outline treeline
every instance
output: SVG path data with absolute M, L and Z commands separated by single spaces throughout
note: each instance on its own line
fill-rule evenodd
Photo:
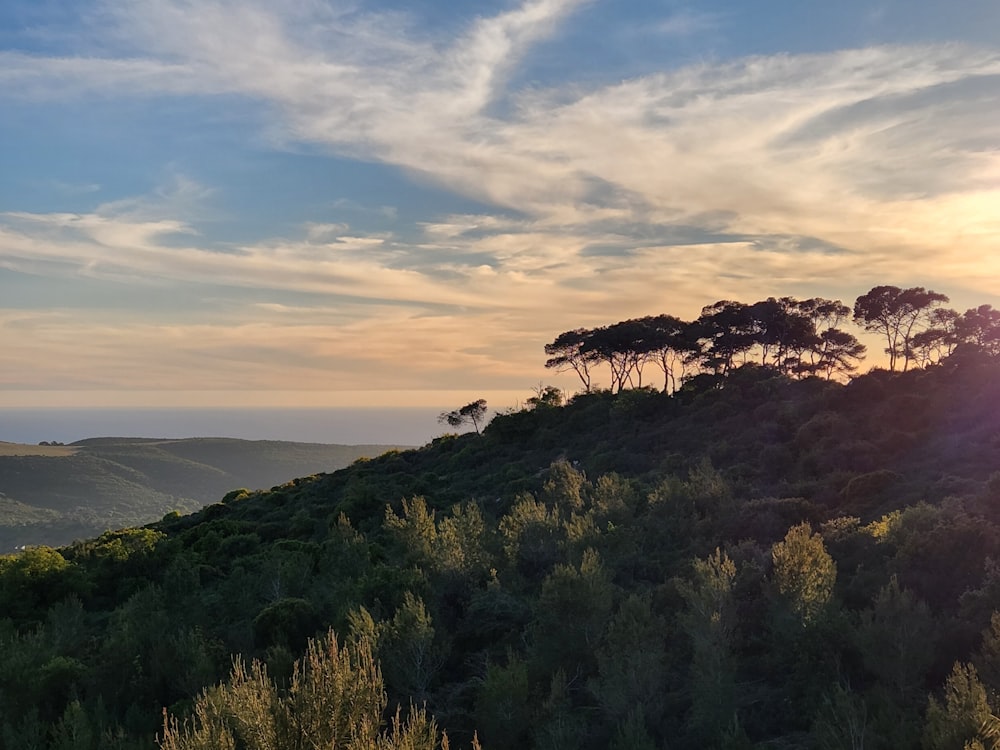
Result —
M 792 377 L 818 376 L 830 380 L 854 374 L 867 349 L 843 325 L 850 321 L 885 339 L 890 372 L 937 363 L 957 352 L 973 350 L 995 356 L 1000 352 L 1000 312 L 985 304 L 962 313 L 941 307 L 949 297 L 921 287 L 878 286 L 856 299 L 853 309 L 838 300 L 815 298 L 800 300 L 791 297 L 771 298 L 749 304 L 724 299 L 704 308 L 696 321 L 685 321 L 668 314 L 632 319 L 593 329 L 579 328 L 559 334 L 545 349 L 547 368 L 575 372 L 587 393 L 594 388 L 593 369 L 603 364 L 609 368 L 611 392 L 644 385 L 644 371 L 650 364 L 662 374 L 664 392 L 673 393 L 681 385 L 696 378 L 719 381 L 740 365 L 752 362 Z

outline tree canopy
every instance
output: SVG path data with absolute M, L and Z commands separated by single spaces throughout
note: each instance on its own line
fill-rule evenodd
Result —
M 938 305 L 950 300 L 947 296 L 922 287 L 902 288 L 885 285 L 875 287 L 857 299 L 854 306 L 854 320 L 867 330 L 884 335 L 887 345 L 885 351 L 889 356 L 889 371 L 895 371 L 901 358 L 903 371 L 907 370 L 914 357 L 913 340 L 920 331 L 931 326 L 930 313 Z
M 865 331 L 884 337 L 890 373 L 940 364 L 953 355 L 1000 357 L 1000 312 L 985 304 L 962 313 L 940 306 L 949 300 L 946 295 L 919 287 L 876 286 L 856 299 L 853 309 L 837 299 L 772 297 L 752 303 L 723 299 L 704 307 L 697 319 L 688 322 L 667 314 L 635 318 L 591 329 L 577 328 L 560 334 L 545 347 L 547 368 L 577 372 L 585 393 L 594 390 L 596 368 L 603 365 L 610 378 L 608 389 L 614 393 L 648 385 L 645 369 L 651 362 L 663 375 L 663 393 L 675 393 L 686 383 L 722 383 L 735 369 L 751 363 L 794 378 L 819 377 L 826 380 L 844 380 L 855 374 L 868 348 L 843 326 L 852 320 Z
M 705 307 L 697 320 L 687 322 L 668 314 L 632 319 L 593 329 L 578 328 L 561 334 L 544 349 L 550 356 L 544 366 L 560 371 L 575 370 L 587 393 L 593 388 L 593 367 L 606 364 L 611 377 L 609 388 L 613 392 L 644 385 L 644 367 L 651 363 L 663 373 L 663 392 L 674 393 L 683 383 L 699 373 L 725 376 L 738 366 L 752 361 L 796 377 L 815 375 L 830 379 L 853 372 L 866 349 L 853 335 L 839 327 L 851 311 L 839 301 L 820 299 L 771 298 L 750 305 L 725 299 Z

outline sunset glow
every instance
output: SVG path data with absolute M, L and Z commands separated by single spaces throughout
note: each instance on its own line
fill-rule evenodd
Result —
M 793 2 L 770 3 L 766 13 L 737 2 L 682 3 L 539 0 L 475 3 L 476 15 L 447 2 L 207 2 L 90 0 L 82 3 L 13 1 L 0 9 L 0 170 L 0 340 L 5 356 L 0 403 L 9 406 L 437 405 L 455 397 L 493 395 L 495 407 L 512 405 L 541 380 L 574 388 L 573 378 L 545 371 L 542 347 L 561 331 L 663 312 L 690 318 L 714 300 L 819 295 L 848 302 L 876 284 L 921 285 L 947 293 L 958 310 L 985 302 L 1000 307 L 1000 6 L 987 0 L 964 2 L 960 13 L 939 2 L 844 3 L 804 12 Z

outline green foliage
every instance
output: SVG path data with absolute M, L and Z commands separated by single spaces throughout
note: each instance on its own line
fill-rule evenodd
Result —
M 549 466 L 549 476 L 543 487 L 543 500 L 550 506 L 566 512 L 578 511 L 582 509 L 584 504 L 584 499 L 581 493 L 585 483 L 585 477 L 565 461 L 558 461 Z
M 733 588 L 737 572 L 734 562 L 718 548 L 706 558 L 694 561 L 691 579 L 677 584 L 686 606 L 678 621 L 692 643 L 692 656 L 689 679 L 691 704 L 686 723 L 688 736 L 694 741 L 709 744 L 719 740 L 721 731 L 735 715 L 736 708 L 733 631 L 735 626 L 735 604 Z
M 981 645 L 974 658 L 974 663 L 986 686 L 995 695 L 1000 695 L 1000 612 L 994 611 L 991 616 L 989 627 L 983 631 Z
M 524 745 L 531 722 L 532 708 L 528 677 L 528 668 L 526 662 L 512 653 L 508 653 L 506 666 L 490 663 L 477 692 L 475 719 L 488 747 L 516 747 Z
M 82 588 L 82 582 L 75 568 L 59 551 L 42 546 L 28 548 L 17 555 L 0 556 L 0 612 L 16 621 L 30 620 L 43 616 L 48 607 Z
M 438 528 L 435 563 L 438 570 L 449 574 L 457 579 L 480 580 L 489 569 L 492 558 L 488 545 L 486 522 L 478 505 L 474 503 L 466 503 L 453 506 L 450 515 L 441 519 Z
M 555 671 L 550 680 L 548 694 L 540 706 L 539 717 L 535 724 L 534 741 L 533 746 L 542 750 L 571 750 L 583 746 L 586 733 L 586 722 L 580 711 L 575 710 L 572 689 L 565 672 L 560 669 Z
M 945 683 L 943 704 L 933 696 L 929 697 L 923 740 L 924 750 L 963 750 L 970 747 L 997 747 L 1000 743 L 1000 720 L 995 716 L 987 698 L 986 690 L 980 681 L 974 667 L 970 664 L 956 663 Z
M 782 542 L 776 543 L 772 549 L 775 580 L 778 590 L 789 602 L 792 609 L 805 626 L 813 623 L 830 601 L 836 576 L 836 564 L 827 552 L 821 536 L 813 533 L 808 522 L 791 528 Z
M 175 717 L 166 717 L 159 743 L 162 750 L 283 750 L 295 748 L 343 748 L 347 750 L 436 750 L 447 745 L 447 740 L 442 741 L 435 722 L 421 709 L 412 708 L 405 722 L 397 710 L 388 731 L 382 730 L 382 716 L 386 706 L 381 674 L 369 644 L 363 640 L 341 646 L 331 630 L 323 639 L 309 641 L 305 657 L 296 663 L 288 691 L 280 691 L 269 677 L 265 667 L 256 659 L 248 666 L 240 660 L 235 661 L 228 682 L 204 692 L 195 704 L 192 719 L 181 722 Z
M 628 713 L 624 721 L 620 723 L 609 746 L 609 750 L 656 750 L 655 742 L 647 731 L 644 715 L 642 707 Z
M 636 737 L 645 732 L 644 716 L 659 717 L 664 713 L 665 699 L 662 688 L 667 679 L 666 621 L 652 610 L 651 595 L 630 594 L 624 599 L 610 621 L 597 651 L 597 676 L 589 687 L 602 709 L 612 721 L 620 722 L 619 732 L 626 732 L 623 736 Z
M 526 404 L 526 409 L 540 409 L 561 407 L 565 400 L 565 395 L 561 389 L 551 385 L 543 386 L 540 384 L 535 390 L 535 395 L 527 399 Z
M 812 729 L 818 747 L 824 750 L 862 750 L 872 742 L 871 732 L 868 725 L 867 706 L 863 699 L 848 688 L 838 684 L 826 696 L 821 710 L 815 720 Z
M 409 562 L 419 565 L 428 565 L 432 562 L 437 544 L 437 528 L 432 514 L 428 509 L 425 499 L 421 497 L 416 497 L 409 501 L 402 499 L 402 517 L 397 516 L 390 507 L 386 507 L 385 525 L 404 548 L 404 555 Z
M 405 592 L 403 601 L 391 620 L 383 624 L 378 630 L 378 651 L 385 666 L 387 683 L 397 695 L 408 695 L 421 702 L 426 700 L 432 683 L 444 662 L 444 647 L 435 640 L 435 629 L 423 601 L 409 592 Z
M 866 667 L 875 677 L 880 690 L 895 692 L 895 699 L 902 703 L 908 703 L 919 695 L 926 679 L 926 673 L 933 663 L 936 634 L 935 624 L 928 607 L 908 590 L 902 590 L 895 575 L 879 592 L 871 608 L 862 612 L 858 632 L 859 647 Z
M 254 618 L 253 623 L 255 640 L 259 646 L 280 645 L 298 650 L 305 642 L 307 638 L 315 632 L 319 625 L 319 618 L 314 606 L 308 600 L 292 597 L 281 599 L 267 606 Z
M 499 522 L 499 533 L 506 557 L 520 574 L 529 579 L 537 579 L 543 576 L 555 561 L 559 559 L 558 546 L 564 534 L 556 513 L 527 493 L 518 497 L 508 513 Z
M 589 549 L 584 552 L 579 566 L 558 564 L 542 583 L 535 614 L 535 620 L 533 629 L 535 661 L 549 674 L 561 668 L 568 674 L 592 673 L 598 644 L 607 624 L 613 601 L 613 587 L 596 551 Z

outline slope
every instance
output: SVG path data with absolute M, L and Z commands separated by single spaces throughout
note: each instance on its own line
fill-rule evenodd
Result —
M 70 446 L 56 448 L 56 454 L 23 450 L 0 453 L 0 491 L 19 504 L 18 514 L 0 507 L 0 550 L 28 544 L 61 544 L 115 528 L 146 523 L 171 511 L 190 512 L 238 487 L 267 488 L 296 476 L 341 468 L 359 457 L 379 454 L 391 446 L 349 446 L 227 439 L 180 439 L 176 440 L 101 438 L 80 441 Z M 34 518 L 24 509 L 31 508 L 39 518 Z

